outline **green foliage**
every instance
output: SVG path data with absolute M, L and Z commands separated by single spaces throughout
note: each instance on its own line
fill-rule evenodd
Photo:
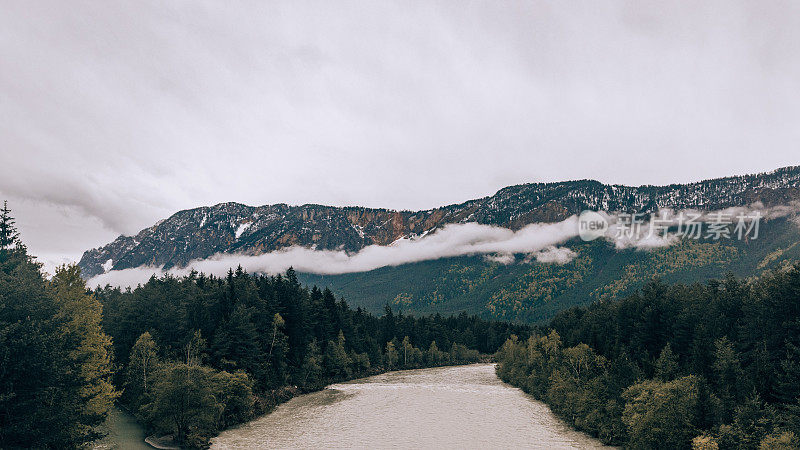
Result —
M 158 366 L 157 346 L 149 332 L 144 332 L 137 340 L 131 350 L 129 361 L 126 370 L 124 398 L 136 409 L 140 406 L 140 402 L 148 398 L 151 391 L 153 375 Z
M 81 436 L 92 436 L 93 427 L 103 421 L 119 394 L 112 384 L 111 341 L 101 328 L 102 306 L 95 296 L 87 293 L 85 283 L 80 276 L 80 270 L 76 265 L 60 266 L 49 284 L 57 303 L 58 311 L 57 318 L 62 324 L 61 342 L 69 349 L 67 355 L 70 361 L 74 362 L 70 372 L 78 378 L 78 390 L 82 406 L 80 413 L 82 417 L 77 426 L 77 433 Z
M 110 340 L 101 329 L 102 308 L 94 296 L 88 294 L 76 266 L 61 267 L 51 281 L 47 281 L 40 271 L 40 265 L 34 262 L 18 239 L 8 210 L 5 206 L 0 213 L 0 339 L 0 448 L 72 448 L 81 446 L 96 437 L 96 426 L 101 423 L 117 395 L 111 384 Z
M 384 362 L 385 366 L 389 369 L 394 369 L 398 367 L 399 356 L 393 341 L 389 341 L 386 345 L 386 348 L 384 356 Z
M 661 353 L 655 364 L 655 377 L 665 382 L 671 380 L 676 377 L 679 371 L 679 365 L 677 357 L 672 351 L 670 343 L 667 343 Z
M 19 240 L 9 210 L 4 206 L 0 214 L 0 448 L 76 448 L 98 437 L 94 428 L 102 422 L 119 394 L 111 381 L 124 388 L 120 399 L 156 432 L 173 434 L 181 445 L 202 448 L 218 430 L 247 420 L 296 393 L 321 388 L 331 382 L 378 373 L 383 370 L 475 361 L 483 354 L 494 352 L 511 333 L 528 333 L 528 327 L 488 321 L 469 315 L 417 317 L 395 314 L 389 307 L 380 319 L 337 300 L 329 289 L 303 288 L 292 269 L 277 277 L 253 276 L 238 267 L 222 279 L 193 272 L 184 277 L 155 277 L 134 289 L 119 290 L 109 286 L 88 290 L 76 265 L 60 267 L 49 282 Z M 401 362 L 395 345 L 401 337 L 403 358 Z M 434 340 L 452 349 L 447 353 L 439 351 Z
M 591 257 L 586 254 L 581 254 L 572 261 L 566 264 L 544 264 L 532 263 L 526 272 L 511 284 L 502 288 L 492 295 L 486 305 L 490 316 L 505 319 L 518 319 L 525 318 L 529 310 L 542 303 L 551 303 L 556 297 L 580 283 L 589 272 L 592 262 Z
M 654 380 L 643 381 L 630 387 L 622 394 L 626 402 L 622 418 L 628 429 L 628 446 L 641 449 L 662 448 L 686 448 L 697 433 L 695 415 L 699 400 L 698 381 L 696 376 L 691 375 L 666 382 Z
M 497 373 L 501 379 L 521 388 L 535 397 L 548 403 L 553 411 L 573 426 L 598 436 L 607 442 L 617 442 L 624 431 L 620 416 L 621 408 L 619 400 L 608 395 L 609 363 L 604 357 L 597 355 L 586 343 L 564 349 L 560 336 L 552 330 L 547 336 L 533 335 L 525 342 L 519 342 L 515 336 L 509 339 L 497 353 L 498 364 Z
M 642 257 L 632 262 L 623 268 L 618 278 L 593 292 L 594 297 L 602 299 L 613 298 L 630 291 L 631 287 L 639 286 L 656 276 L 660 277 L 680 271 L 692 271 L 705 266 L 722 266 L 738 257 L 738 249 L 732 245 L 715 242 L 704 242 L 691 239 L 682 239 L 675 245 L 651 250 Z
M 4 201 L 2 210 L 0 208 L 0 255 L 4 255 L 7 250 L 19 242 L 19 235 L 15 226 L 15 219 L 10 215 L 11 211 L 8 207 L 7 201 Z
M 324 366 L 327 372 L 332 375 L 335 379 L 345 379 L 352 375 L 350 368 L 351 361 L 345 348 L 345 339 L 343 333 L 340 331 L 337 341 L 327 341 L 324 357 Z
M 523 342 L 513 336 L 498 350 L 498 376 L 544 401 L 564 420 L 608 443 L 635 448 L 753 449 L 772 446 L 790 447 L 800 432 L 800 351 L 800 265 L 773 272 L 757 280 L 741 281 L 732 276 L 703 285 L 669 285 L 653 281 L 631 296 L 615 301 L 602 301 L 585 308 L 574 308 L 558 314 L 544 330 L 548 335 L 536 334 Z
M 324 382 L 323 376 L 324 372 L 323 362 L 323 357 L 317 344 L 316 339 L 309 343 L 301 370 L 303 374 L 302 385 L 306 386 L 310 389 L 318 389 L 322 387 Z
M 447 355 L 438 348 L 436 341 L 432 341 L 425 355 L 426 364 L 430 366 L 437 366 L 441 364 L 446 361 Z
M 242 372 L 232 374 L 207 367 L 182 363 L 167 363 L 161 365 L 153 377 L 152 392 L 148 395 L 149 401 L 141 406 L 142 415 L 155 430 L 164 434 L 174 434 L 176 440 L 194 446 L 201 445 L 219 429 L 251 418 L 253 414 L 253 405 L 252 384 L 248 376 Z
M 792 431 L 784 431 L 782 432 L 777 432 L 764 437 L 759 446 L 759 450 L 797 450 L 800 446 L 800 440 Z
M 743 376 L 739 355 L 726 335 L 714 342 L 714 356 L 712 366 L 713 372 L 712 381 L 716 389 L 717 395 L 720 400 L 721 413 L 724 419 L 730 419 L 744 389 L 741 381 Z

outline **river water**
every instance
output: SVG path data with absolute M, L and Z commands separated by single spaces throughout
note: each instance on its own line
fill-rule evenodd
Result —
M 280 406 L 272 413 L 238 427 L 226 431 L 212 441 L 212 449 L 255 448 L 548 448 L 603 448 L 599 442 L 570 428 L 554 416 L 547 406 L 499 380 L 492 364 L 471 365 L 393 372 L 330 386 L 322 391 L 297 397 Z

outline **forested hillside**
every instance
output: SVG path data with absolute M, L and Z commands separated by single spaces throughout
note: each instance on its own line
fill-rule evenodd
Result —
M 523 255 L 516 255 L 512 263 L 500 263 L 480 255 L 468 257 L 447 258 L 379 269 L 368 272 L 334 275 L 298 274 L 299 278 L 305 283 L 328 287 L 345 296 L 352 305 L 362 307 L 371 312 L 378 312 L 387 304 L 407 312 L 420 313 L 469 311 L 489 319 L 539 323 L 545 323 L 561 310 L 574 306 L 585 305 L 597 300 L 624 296 L 634 292 L 656 275 L 666 282 L 693 282 L 719 278 L 730 272 L 742 277 L 756 276 L 800 260 L 800 228 L 796 222 L 785 217 L 762 221 L 758 238 L 751 240 L 725 239 L 684 239 L 670 246 L 644 250 L 615 248 L 614 244 L 603 240 L 586 242 L 576 239 L 565 244 L 576 254 L 567 264 L 542 263 Z
M 623 299 L 601 301 L 584 308 L 572 308 L 557 315 L 548 326 L 529 338 L 510 338 L 498 353 L 498 376 L 546 402 L 563 420 L 609 443 L 635 448 L 757 449 L 798 448 L 800 439 L 800 265 L 772 272 L 757 280 L 746 281 L 732 276 L 705 284 L 667 284 L 657 281 L 648 283 L 641 291 Z

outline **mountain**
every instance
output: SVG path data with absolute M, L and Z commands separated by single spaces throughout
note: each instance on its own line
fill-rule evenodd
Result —
M 759 201 L 767 205 L 785 204 L 794 199 L 800 199 L 800 165 L 761 174 L 723 178 L 682 185 L 634 187 L 604 184 L 591 180 L 526 184 L 504 188 L 492 196 L 424 211 L 400 211 L 355 207 L 338 207 L 310 204 L 299 206 L 280 204 L 254 207 L 236 203 L 226 203 L 180 211 L 133 236 L 120 236 L 108 245 L 85 252 L 79 263 L 85 277 L 90 277 L 104 272 L 148 265 L 168 268 L 184 266 L 190 261 L 222 253 L 258 254 L 294 245 L 298 245 L 322 250 L 337 249 L 357 251 L 368 245 L 386 245 L 400 238 L 422 235 L 446 224 L 471 222 L 501 226 L 515 230 L 534 222 L 557 222 L 586 209 L 625 212 L 650 212 L 662 208 L 711 210 L 746 205 Z
M 405 237 L 423 236 L 447 224 L 472 222 L 517 229 L 536 222 L 556 222 L 587 209 L 615 212 L 652 212 L 662 208 L 712 210 L 758 203 L 768 206 L 787 205 L 800 200 L 800 165 L 759 174 L 729 177 L 686 184 L 635 187 L 603 184 L 592 180 L 524 184 L 504 188 L 491 196 L 423 211 L 412 211 L 315 205 L 290 206 L 281 204 L 254 207 L 231 202 L 181 211 L 133 236 L 121 236 L 108 245 L 85 252 L 79 263 L 85 278 L 109 271 L 146 266 L 173 268 L 220 253 L 255 255 L 295 245 L 322 250 L 342 249 L 352 253 L 370 245 L 386 245 Z M 728 271 L 747 276 L 800 257 L 800 234 L 795 223 L 786 218 L 767 221 L 759 241 L 690 241 L 652 251 L 618 250 L 605 241 L 584 242 L 576 240 L 565 244 L 577 254 L 571 262 L 561 265 L 530 262 L 520 254 L 515 264 L 502 264 L 478 256 L 450 258 L 378 269 L 369 272 L 327 276 L 300 274 L 303 281 L 334 288 L 351 302 L 379 312 L 386 303 L 411 312 L 453 312 L 465 310 L 497 318 L 527 321 L 542 321 L 562 308 L 624 293 L 655 275 L 684 281 L 719 276 Z

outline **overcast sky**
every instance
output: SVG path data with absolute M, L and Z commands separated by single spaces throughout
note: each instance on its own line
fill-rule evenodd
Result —
M 679 1 L 379 2 L 303 2 L 163 0 L 110 1 L 0 0 L 0 198 L 8 198 L 30 250 L 48 262 L 79 257 L 83 250 L 135 232 L 180 209 L 223 202 L 358 205 L 404 209 L 428 208 L 487 195 L 509 184 L 587 178 L 622 184 L 664 184 L 761 171 L 800 163 L 800 1 Z

